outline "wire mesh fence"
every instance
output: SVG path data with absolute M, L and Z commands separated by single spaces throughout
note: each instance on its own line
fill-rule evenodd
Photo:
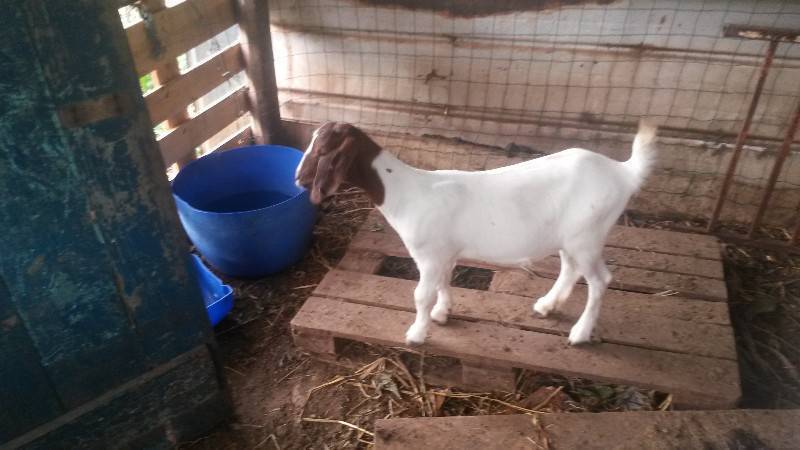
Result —
M 474 3 L 454 0 L 433 2 L 357 0 L 275 0 L 270 3 L 276 69 L 283 117 L 310 121 L 345 120 L 373 130 L 405 137 L 391 142 L 407 142 L 429 134 L 503 148 L 515 145 L 545 152 L 561 150 L 566 145 L 579 145 L 624 158 L 636 122 L 643 116 L 655 119 L 672 139 L 666 139 L 658 173 L 648 185 L 636 205 L 652 212 L 683 212 L 700 217 L 708 215 L 719 187 L 715 181 L 726 165 L 734 138 L 744 118 L 768 42 L 722 36 L 726 23 L 796 29 L 800 23 L 800 4 L 789 1 L 630 1 L 494 2 L 476 11 Z M 800 45 L 780 44 L 753 122 L 750 145 L 745 150 L 723 219 L 747 222 L 771 167 L 771 155 L 779 144 L 800 95 Z M 785 225 L 794 220 L 799 200 L 800 166 L 794 153 L 785 164 L 767 221 Z M 430 146 L 430 142 L 407 159 L 414 163 L 442 168 L 464 166 L 452 140 Z M 448 155 L 419 159 L 424 151 Z M 495 151 L 484 149 L 484 167 Z
M 800 28 L 800 3 L 788 0 L 750 2 L 745 0 L 659 1 L 566 0 L 477 2 L 462 0 L 270 0 L 269 5 L 275 69 L 283 118 L 316 123 L 329 120 L 350 121 L 371 131 L 378 141 L 412 164 L 426 168 L 484 169 L 580 145 L 622 160 L 627 157 L 636 122 L 644 116 L 662 125 L 658 168 L 631 207 L 649 213 L 709 218 L 738 131 L 745 118 L 768 41 L 726 37 L 722 29 L 729 24 L 778 28 Z M 780 43 L 777 49 L 721 219 L 746 223 L 752 221 L 777 151 L 800 97 L 800 44 Z M 787 227 L 800 219 L 800 157 L 796 141 L 778 179 L 764 223 Z M 239 40 L 237 25 L 177 58 L 183 72 Z M 189 106 L 190 118 L 247 82 L 240 72 Z M 123 23 L 130 25 L 140 20 L 141 2 L 121 10 Z M 251 119 L 245 116 L 219 137 L 241 126 Z M 213 149 L 216 143 L 205 143 L 197 154 Z M 184 2 L 166 1 L 167 7 Z

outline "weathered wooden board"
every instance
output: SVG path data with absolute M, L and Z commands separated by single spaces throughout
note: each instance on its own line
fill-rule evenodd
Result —
M 0 249 L 0 348 L 3 385 L 0 402 L 6 413 L 0 413 L 0 441 L 30 433 L 32 429 L 58 417 L 89 411 L 95 400 L 195 347 L 206 345 L 213 336 L 191 266 L 185 237 L 181 229 L 143 101 L 119 15 L 111 3 L 94 0 L 12 0 L 0 8 L 0 72 L 0 95 L 6 103 L 0 110 L 0 192 Z M 192 385 L 171 384 L 176 394 Z M 70 430 L 74 436 L 92 431 L 76 427 Z M 132 423 L 145 423 L 141 417 L 128 416 Z M 133 426 L 126 438 L 143 430 Z M 186 403 L 183 410 L 190 411 L 194 405 Z M 156 415 L 156 424 L 166 419 Z
M 467 261 L 462 264 L 494 270 L 488 291 L 452 288 L 453 307 L 447 326 L 434 325 L 424 347 L 425 353 L 456 359 L 462 364 L 460 373 L 450 371 L 439 379 L 450 384 L 481 388 L 514 389 L 513 369 L 526 369 L 660 390 L 674 395 L 677 406 L 701 408 L 721 408 L 735 406 L 740 394 L 736 347 L 729 316 L 719 251 L 714 238 L 659 231 L 651 238 L 646 230 L 616 230 L 614 245 L 606 248 L 617 282 L 606 292 L 596 333 L 603 343 L 569 348 L 565 337 L 585 307 L 586 285 L 576 286 L 570 299 L 547 319 L 533 313 L 531 304 L 550 289 L 560 268 L 558 258 L 550 258 L 527 272 Z M 310 352 L 332 356 L 347 348 L 334 345 L 336 338 L 387 346 L 404 346 L 404 332 L 414 318 L 413 292 L 416 282 L 388 277 L 382 268 L 386 257 L 408 257 L 404 245 L 379 214 L 371 214 L 337 268 L 329 272 L 292 322 L 296 343 Z M 652 295 L 668 290 L 670 295 Z M 690 245 L 696 236 L 699 245 Z M 664 239 L 676 242 L 666 246 Z
M 138 75 L 144 75 L 154 70 L 159 66 L 222 32 L 236 23 L 233 4 L 231 0 L 188 0 L 173 7 L 152 14 L 152 26 L 140 21 L 126 30 L 129 45 Z
M 697 258 L 653 252 L 647 249 L 635 250 L 616 248 L 610 252 L 614 255 L 613 262 L 608 265 L 614 276 L 611 286 L 619 289 L 650 293 L 673 291 L 683 296 L 714 301 L 727 301 L 727 290 L 722 276 L 721 262 Z M 353 239 L 351 247 L 379 252 L 389 256 L 408 257 L 408 253 L 399 237 L 379 214 L 372 214 L 359 232 Z M 543 261 L 532 264 L 531 268 L 535 273 L 555 278 L 559 273 L 560 263 L 557 257 L 548 257 Z M 474 261 L 463 261 L 465 265 L 504 270 L 508 269 Z M 661 232 L 673 235 L 681 233 Z M 643 244 L 650 241 L 640 240 Z M 711 275 L 706 277 L 698 274 Z
M 567 347 L 565 338 L 555 335 L 507 327 L 497 323 L 451 320 L 446 326 L 435 326 L 424 348 L 433 354 L 458 358 L 464 364 L 491 368 L 495 370 L 516 368 L 588 378 L 600 381 L 630 385 L 672 393 L 676 405 L 710 409 L 733 407 L 739 399 L 740 389 L 738 366 L 735 361 L 659 351 L 608 343 L 587 346 Z M 331 352 L 334 337 L 387 346 L 403 346 L 404 331 L 413 321 L 413 313 L 316 297 L 311 297 L 291 322 L 297 341 L 309 351 Z M 303 338 L 311 338 L 321 342 L 329 341 L 321 351 L 303 344 Z
M 242 58 L 240 44 L 235 44 L 225 49 L 213 57 L 148 94 L 145 98 L 151 119 L 154 125 L 166 120 L 185 109 L 191 103 L 209 92 L 243 70 Z
M 230 94 L 187 122 L 171 132 L 158 141 L 164 163 L 168 166 L 184 157 L 204 142 L 233 122 L 247 111 L 246 100 L 246 87 Z
M 601 321 L 605 314 L 603 311 L 609 308 L 618 308 L 623 309 L 635 315 L 652 315 L 658 317 L 688 321 L 699 324 L 731 325 L 729 312 L 727 304 L 723 302 L 702 302 L 674 295 L 664 296 L 631 292 L 615 289 L 609 289 L 604 296 L 601 314 Z M 518 295 L 536 299 L 546 293 L 554 283 L 552 279 L 540 277 L 518 271 L 504 271 L 494 273 L 489 291 Z M 576 285 L 568 302 L 564 306 L 566 312 L 576 308 L 575 302 L 587 298 L 587 287 L 583 285 Z
M 201 346 L 106 393 L 80 408 L 73 410 L 9 443 L 9 448 L 23 448 L 27 450 L 66 448 L 166 448 L 196 437 L 219 423 L 229 408 L 229 404 L 220 385 L 212 360 L 205 346 Z
M 534 448 L 569 449 L 782 449 L 797 448 L 800 441 L 800 410 L 737 410 L 730 411 L 615 412 L 594 414 L 561 413 L 536 415 L 537 426 L 530 415 L 513 415 L 425 418 L 405 418 L 377 420 L 375 424 L 376 450 L 402 450 L 418 448 L 446 449 L 527 450 Z
M 606 342 L 673 352 L 735 360 L 736 352 L 732 328 L 724 325 L 698 323 L 673 317 L 686 317 L 694 308 L 685 301 L 673 301 L 667 297 L 658 297 L 633 294 L 634 298 L 615 298 L 616 291 L 609 291 L 596 332 Z M 517 328 L 562 336 L 566 336 L 584 308 L 585 298 L 581 296 L 566 304 L 564 310 L 544 319 L 532 312 L 532 299 L 513 295 L 457 288 L 453 288 L 451 317 L 471 321 L 490 322 Z M 313 295 L 400 311 L 414 312 L 413 293 L 416 282 L 406 280 L 337 270 L 329 272 L 316 289 Z M 660 314 L 654 314 L 647 309 L 652 303 Z M 712 302 L 688 302 L 714 305 Z

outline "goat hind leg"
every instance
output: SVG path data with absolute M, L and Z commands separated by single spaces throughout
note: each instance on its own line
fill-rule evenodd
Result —
M 587 303 L 583 312 L 578 320 L 573 326 L 570 331 L 568 341 L 570 345 L 576 345 L 590 342 L 592 334 L 599 316 L 603 296 L 612 278 L 612 276 L 601 256 L 586 264 L 588 269 L 583 272 L 589 286 Z
M 545 317 L 555 310 L 568 299 L 576 282 L 580 277 L 580 273 L 577 269 L 575 263 L 570 256 L 564 250 L 559 251 L 561 266 L 560 273 L 555 283 L 545 296 L 539 298 L 535 303 L 533 307 L 534 311 L 540 315 Z

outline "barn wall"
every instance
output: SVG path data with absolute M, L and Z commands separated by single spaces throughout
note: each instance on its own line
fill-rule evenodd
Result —
M 284 117 L 309 121 L 346 120 L 374 130 L 416 135 L 438 135 L 501 148 L 513 143 L 554 152 L 572 144 L 625 155 L 636 120 L 645 115 L 670 128 L 673 138 L 666 146 L 659 170 L 637 204 L 647 212 L 687 212 L 708 216 L 718 184 L 716 180 L 729 158 L 734 136 L 744 117 L 767 43 L 722 37 L 722 25 L 731 23 L 795 28 L 800 21 L 800 3 L 789 1 L 708 1 L 704 2 L 652 1 L 576 1 L 549 2 L 545 1 L 447 2 L 417 2 L 401 0 L 272 0 L 271 12 L 276 70 Z M 724 219 L 748 221 L 794 106 L 800 98 L 800 46 L 781 44 L 755 117 L 752 134 L 762 138 L 746 150 Z M 794 219 L 800 167 L 796 153 L 789 158 L 778 185 L 779 192 L 767 216 L 769 222 L 787 224 Z M 412 8 L 413 2 L 429 6 Z

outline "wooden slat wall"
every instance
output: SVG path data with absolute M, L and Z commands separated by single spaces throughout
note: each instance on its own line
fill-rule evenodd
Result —
M 151 26 L 141 22 L 126 30 L 132 55 L 139 75 L 144 75 L 174 63 L 177 56 L 186 52 L 219 34 L 236 23 L 233 0 L 190 0 L 168 9 L 152 9 L 151 14 Z M 223 83 L 244 69 L 241 45 L 237 43 L 223 50 L 216 55 L 185 73 L 171 78 L 162 86 L 147 95 L 145 99 L 153 125 L 172 119 L 186 110 L 187 106 Z M 186 120 L 159 141 L 162 156 L 167 166 L 191 160 L 195 148 L 245 114 L 248 109 L 246 99 L 247 89 L 243 88 L 232 93 L 193 118 Z M 242 130 L 243 135 L 252 136 L 251 129 Z
M 241 88 L 217 103 L 161 139 L 159 144 L 164 162 L 168 166 L 184 157 L 198 146 L 213 136 L 229 124 L 233 122 L 247 111 L 246 98 L 246 88 Z
M 134 25 L 126 30 L 130 48 L 138 74 L 144 75 L 156 69 L 167 60 L 174 58 L 220 33 L 235 24 L 233 5 L 231 0 L 188 0 L 182 4 L 154 13 L 152 17 L 154 36 L 151 36 L 144 22 Z M 155 52 L 156 46 L 161 51 Z
M 149 94 L 145 98 L 152 122 L 156 125 L 184 109 L 192 102 L 198 99 L 232 77 L 243 69 L 240 44 L 236 44 L 224 50 L 215 56 Z

